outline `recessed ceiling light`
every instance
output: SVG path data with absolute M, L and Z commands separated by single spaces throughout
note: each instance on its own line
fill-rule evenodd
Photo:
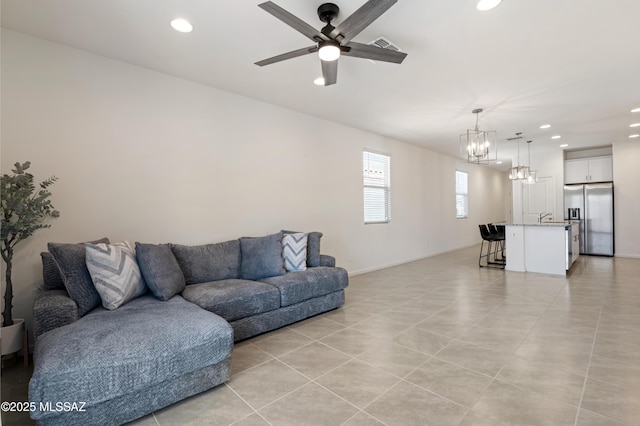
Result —
M 323 77 L 319 77 L 314 80 L 314 84 L 320 86 L 324 86 L 325 82 L 325 81 Z
M 477 9 L 481 11 L 485 11 L 490 10 L 496 7 L 500 4 L 502 0 L 479 0 L 477 4 Z
M 565 147 L 568 147 L 570 145 L 566 144 L 560 144 L 562 145 L 558 145 L 563 148 Z
M 633 128 L 636 127 L 640 127 L 640 123 L 634 123 L 629 126 L 629 127 Z
M 540 126 L 540 129 L 547 129 L 551 127 L 551 125 L 549 124 L 544 124 Z
M 171 21 L 170 25 L 177 31 L 184 33 L 188 33 L 192 31 L 193 31 L 193 27 L 187 20 L 180 18 Z
M 640 134 L 633 134 L 628 136 L 630 137 L 628 138 L 636 138 L 640 137 Z
M 561 135 L 555 135 L 550 138 L 555 140 L 561 138 Z
M 504 162 L 501 161 L 497 161 L 496 164 L 501 164 Z
M 630 111 L 633 113 L 640 112 L 640 108 L 635 108 Z

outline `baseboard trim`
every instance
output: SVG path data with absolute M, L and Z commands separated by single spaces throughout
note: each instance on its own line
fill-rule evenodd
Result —
M 350 277 L 380 270 L 413 262 L 422 260 L 441 255 L 477 246 L 477 244 L 472 244 L 467 246 L 455 248 L 456 249 L 446 250 L 442 251 L 423 256 L 401 260 L 394 262 L 354 271 L 348 271 L 348 274 Z
M 640 254 L 637 254 L 615 253 L 614 257 L 619 258 L 625 258 L 640 259 Z

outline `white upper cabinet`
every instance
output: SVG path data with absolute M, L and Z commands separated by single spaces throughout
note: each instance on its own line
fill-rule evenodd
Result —
M 604 157 L 598 157 L 582 159 L 565 160 L 565 183 L 579 183 L 602 182 L 612 181 L 613 179 L 612 157 L 608 156 Z

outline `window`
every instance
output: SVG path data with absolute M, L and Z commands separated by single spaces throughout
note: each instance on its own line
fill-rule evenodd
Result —
M 468 208 L 468 173 L 466 172 L 456 171 L 456 218 L 467 218 L 469 213 Z
M 390 220 L 390 156 L 366 151 L 363 151 L 363 175 L 364 197 L 364 224 L 381 223 L 388 223 Z

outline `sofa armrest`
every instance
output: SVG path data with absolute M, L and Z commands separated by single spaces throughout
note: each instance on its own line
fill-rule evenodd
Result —
M 321 254 L 320 257 L 320 264 L 319 266 L 331 267 L 335 267 L 336 265 L 335 257 L 329 255 L 325 255 Z
M 79 319 L 78 308 L 76 303 L 70 298 L 65 290 L 47 290 L 39 293 L 34 300 L 33 313 L 33 325 L 35 338 L 46 332 L 61 326 L 69 324 Z

